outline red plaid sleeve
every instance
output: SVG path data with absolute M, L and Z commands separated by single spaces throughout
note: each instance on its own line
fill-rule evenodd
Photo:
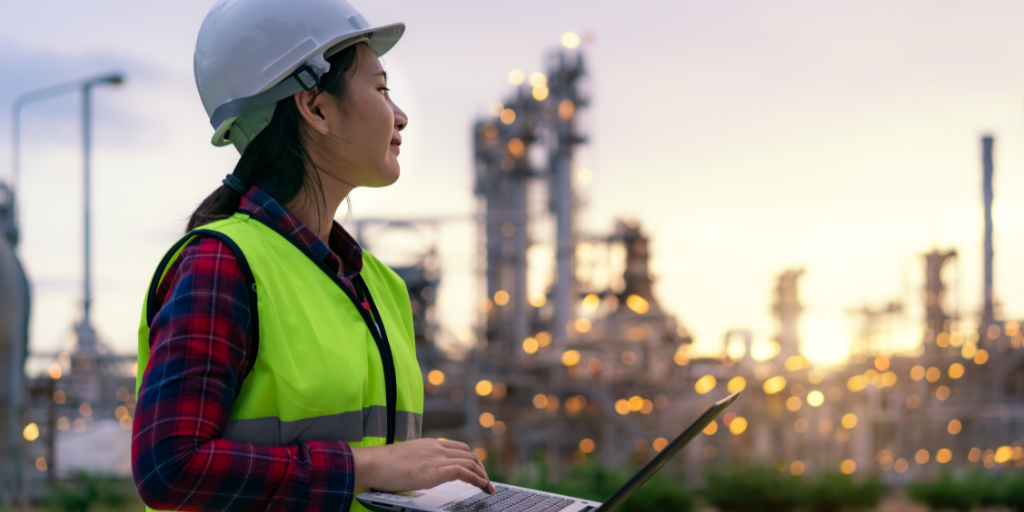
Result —
M 134 481 L 144 502 L 153 509 L 187 511 L 301 510 L 349 510 L 353 499 L 354 473 L 351 448 L 341 441 L 301 442 L 278 446 L 250 444 L 221 439 L 247 369 L 246 355 L 252 340 L 249 297 L 245 280 L 232 250 L 215 238 L 201 238 L 192 242 L 169 268 L 156 297 L 161 306 L 150 329 L 150 359 L 144 371 L 134 420 L 132 451 Z

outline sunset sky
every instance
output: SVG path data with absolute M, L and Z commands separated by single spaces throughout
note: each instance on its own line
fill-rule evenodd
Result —
M 579 214 L 580 229 L 597 234 L 611 231 L 615 218 L 636 218 L 650 237 L 658 299 L 696 335 L 698 352 L 715 352 L 726 329 L 751 328 L 757 341 L 771 339 L 774 329 L 770 308 L 774 278 L 786 268 L 803 267 L 804 350 L 822 363 L 841 358 L 849 340 L 847 309 L 904 299 L 913 325 L 920 314 L 921 254 L 935 247 L 957 249 L 961 256 L 954 269 L 961 313 L 969 316 L 978 310 L 981 288 L 982 216 L 979 137 L 988 132 L 996 137 L 995 205 L 996 293 L 1004 317 L 1024 318 L 1024 120 L 1024 3 L 1004 1 L 838 1 L 716 2 L 568 0 L 474 1 L 352 0 L 371 23 L 406 22 L 406 37 L 384 58 L 394 99 L 410 116 L 401 152 L 402 177 L 393 187 L 352 193 L 354 218 L 472 215 L 471 124 L 512 90 L 506 79 L 509 70 L 543 71 L 544 58 L 566 30 L 590 35 L 585 47 L 592 103 L 580 122 L 591 143 L 579 153 L 575 167 L 593 169 L 594 181 L 578 189 L 587 206 Z M 142 2 L 57 0 L 49 2 L 7 2 L 0 6 L 0 107 L 27 91 L 112 70 L 125 71 L 126 85 L 96 90 L 94 99 L 95 323 L 102 337 L 118 351 L 132 352 L 145 287 L 162 253 L 182 234 L 185 218 L 231 169 L 238 156 L 234 149 L 210 146 L 211 130 L 192 80 L 192 55 L 199 26 L 213 1 Z M 32 345 L 39 352 L 66 347 L 68 329 L 79 315 L 81 260 L 80 99 L 70 95 L 26 108 L 23 117 L 22 243 L 18 250 L 33 283 Z M 474 245 L 468 220 L 447 223 L 440 235 L 443 281 L 438 314 L 449 339 L 475 322 Z M 10 110 L 0 109 L 0 178 L 6 178 L 10 156 Z

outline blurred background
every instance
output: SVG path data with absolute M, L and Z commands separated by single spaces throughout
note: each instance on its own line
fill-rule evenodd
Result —
M 601 471 L 623 472 L 651 458 L 704 408 L 732 391 L 745 390 L 733 409 L 669 464 L 666 488 L 700 490 L 696 503 L 731 509 L 713 490 L 747 485 L 801 489 L 795 503 L 816 493 L 870 495 L 866 486 L 929 497 L 927 485 L 970 488 L 978 503 L 1010 500 L 1002 489 L 1024 461 L 1024 332 L 1024 267 L 1015 263 L 1024 246 L 1024 34 L 1018 29 L 1024 6 L 1008 2 L 723 2 L 609 1 L 429 2 L 355 2 L 371 23 L 406 22 L 406 36 L 383 60 L 395 102 L 409 114 L 398 183 L 384 189 L 358 189 L 338 220 L 410 285 L 426 391 L 425 435 L 465 440 L 503 479 L 550 487 L 578 481 L 575 492 L 602 500 Z M 237 151 L 210 146 L 211 131 L 193 82 L 191 52 L 211 0 L 159 4 L 106 0 L 85 3 L 61 0 L 0 5 L 0 141 L 0 222 L 0 448 L 6 504 L 25 505 L 94 486 L 119 486 L 129 476 L 138 319 L 148 283 L 161 256 L 183 233 L 187 216 L 235 165 Z

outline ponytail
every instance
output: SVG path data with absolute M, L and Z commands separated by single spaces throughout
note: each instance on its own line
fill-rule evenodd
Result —
M 310 198 L 320 198 L 318 209 L 324 209 L 322 185 L 305 143 L 307 126 L 296 105 L 294 97 L 290 96 L 277 102 L 270 124 L 255 136 L 243 152 L 232 173 L 244 186 L 230 187 L 226 184 L 220 186 L 204 199 L 189 219 L 186 233 L 206 224 L 230 217 L 238 210 L 245 188 L 255 185 L 282 204 L 291 202 L 303 190 L 308 190 Z M 321 82 L 316 90 L 317 94 L 325 92 L 344 101 L 348 90 L 348 83 L 345 75 L 355 64 L 358 43 L 343 50 L 327 59 L 331 66 L 330 70 L 321 77 Z

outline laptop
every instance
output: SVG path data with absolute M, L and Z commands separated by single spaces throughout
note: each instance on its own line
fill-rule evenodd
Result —
M 360 503 L 371 510 L 382 512 L 609 512 L 615 510 L 732 403 L 736 400 L 740 392 L 736 392 L 715 403 L 641 469 L 624 485 L 603 503 L 586 500 L 504 484 L 493 483 L 496 493 L 490 495 L 471 485 L 460 481 L 449 482 L 427 490 L 398 493 L 370 491 L 355 496 Z

